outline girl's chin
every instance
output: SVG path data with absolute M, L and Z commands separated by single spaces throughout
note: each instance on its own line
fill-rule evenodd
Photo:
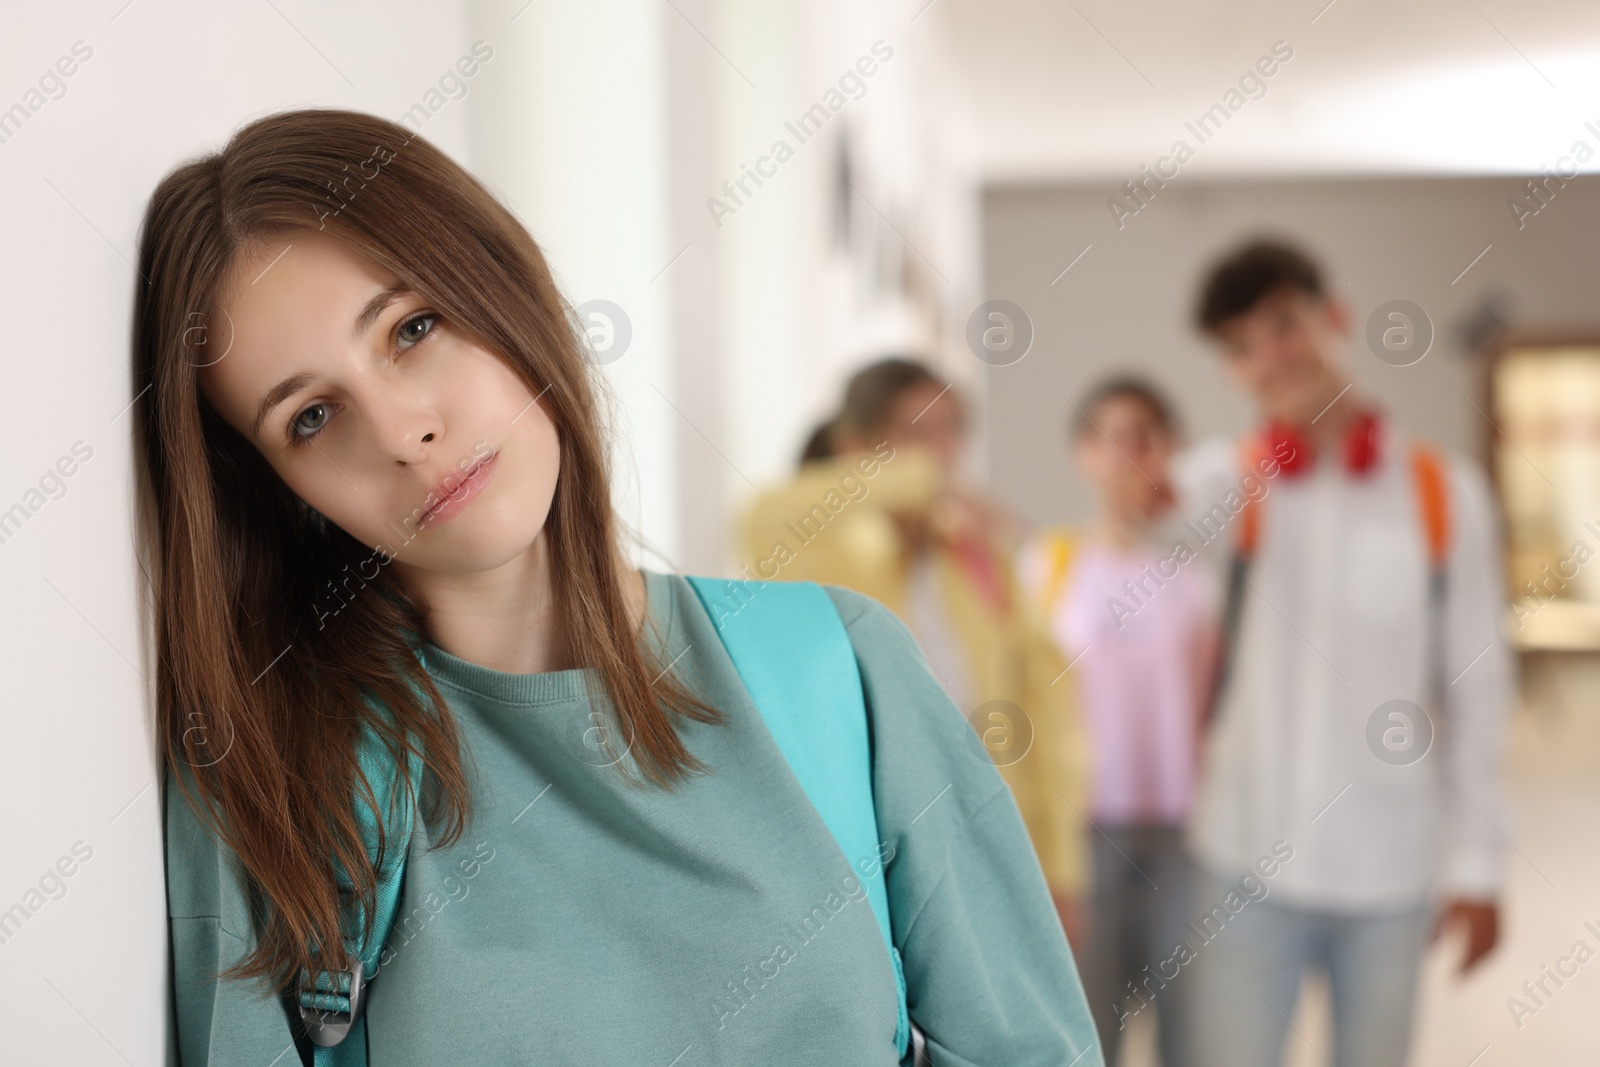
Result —
M 448 537 L 441 536 L 424 555 L 412 556 L 412 562 L 427 569 L 465 573 L 479 572 L 506 564 L 534 550 L 538 545 L 542 528 L 530 530 L 507 530 L 497 525 L 485 524 L 476 525 L 464 522 L 458 526 L 452 522 Z M 438 534 L 444 534 L 448 527 L 440 527 Z

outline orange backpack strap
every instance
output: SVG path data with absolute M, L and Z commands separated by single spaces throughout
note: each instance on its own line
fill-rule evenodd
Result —
M 1419 441 L 1412 444 L 1411 461 L 1415 491 L 1426 538 L 1430 567 L 1428 588 L 1431 618 L 1428 658 L 1433 697 L 1443 709 L 1446 686 L 1445 679 L 1444 609 L 1447 593 L 1448 560 L 1451 533 L 1447 475 L 1444 455 L 1436 449 Z
M 1417 442 L 1413 446 L 1411 457 L 1414 482 L 1427 542 L 1430 565 L 1434 572 L 1439 573 L 1447 569 L 1451 532 L 1446 473 L 1444 459 L 1436 449 Z

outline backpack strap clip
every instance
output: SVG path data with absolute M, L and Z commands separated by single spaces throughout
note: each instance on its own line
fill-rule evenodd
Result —
M 319 972 L 314 989 L 306 988 L 308 973 L 302 969 L 302 984 L 299 999 L 299 1013 L 310 1041 L 321 1048 L 339 1045 L 347 1037 L 352 1026 L 361 1018 L 366 1002 L 363 963 L 357 958 L 351 971 Z

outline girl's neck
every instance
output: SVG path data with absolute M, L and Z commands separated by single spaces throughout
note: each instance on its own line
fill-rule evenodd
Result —
M 455 574 L 402 566 L 401 577 L 428 606 L 427 628 L 429 641 L 460 659 L 497 671 L 520 674 L 541 673 L 590 666 L 576 662 L 568 640 L 570 625 L 559 614 L 551 578 L 548 535 L 542 531 L 524 552 L 503 565 L 488 570 Z M 618 560 L 618 569 L 632 633 L 637 636 L 645 611 L 644 575 Z
M 1144 519 L 1134 516 L 1119 515 L 1111 509 L 1102 507 L 1095 514 L 1090 524 L 1089 531 L 1091 539 L 1116 548 L 1129 548 L 1145 544 L 1151 525 Z

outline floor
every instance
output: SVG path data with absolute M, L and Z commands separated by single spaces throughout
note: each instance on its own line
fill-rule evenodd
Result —
M 1410 1067 L 1588 1067 L 1600 1061 L 1600 909 L 1600 689 L 1600 660 L 1555 656 L 1524 662 L 1524 703 L 1514 717 L 1508 734 L 1507 793 L 1516 824 L 1501 828 L 1511 837 L 1500 946 L 1469 977 L 1454 973 L 1461 946 L 1443 941 L 1429 954 L 1423 969 L 1419 1016 Z M 1283 1067 L 1330 1067 L 1331 1054 L 1324 987 L 1313 979 L 1298 1006 Z M 1155 1060 L 1150 1032 L 1136 1018 L 1117 1067 L 1153 1067 Z M 1545 968 L 1564 970 L 1569 977 L 1549 978 Z M 1525 982 L 1535 983 L 1532 997 L 1522 988 Z M 1528 1009 L 1514 1012 L 1513 998 Z

